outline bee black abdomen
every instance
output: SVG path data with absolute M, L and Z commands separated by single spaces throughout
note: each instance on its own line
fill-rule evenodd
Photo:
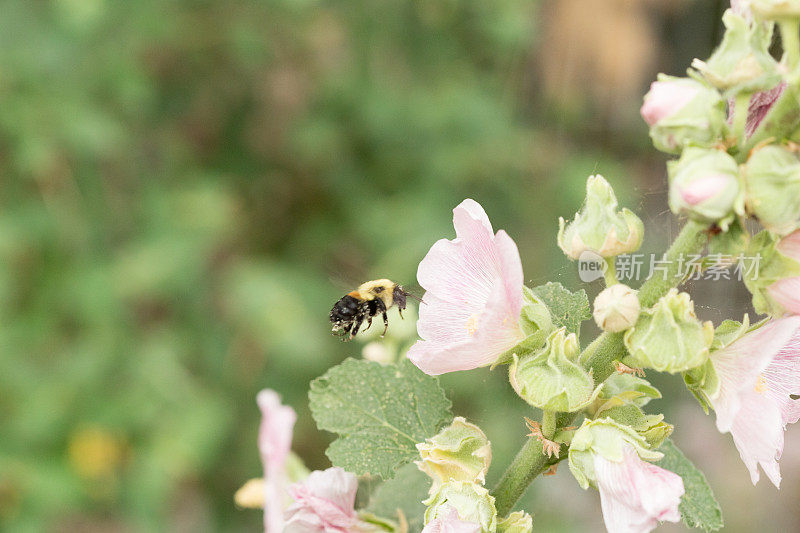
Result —
M 339 300 L 333 307 L 330 313 L 330 320 L 334 323 L 348 322 L 353 320 L 358 313 L 361 304 L 357 299 L 349 295 L 346 295 Z

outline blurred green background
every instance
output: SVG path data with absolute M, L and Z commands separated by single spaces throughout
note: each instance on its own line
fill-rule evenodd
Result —
M 307 383 L 347 356 L 360 356 L 361 343 L 341 343 L 329 335 L 328 310 L 342 294 L 367 278 L 388 277 L 413 286 L 417 264 L 435 240 L 452 236 L 451 209 L 467 196 L 482 202 L 496 228 L 506 228 L 519 245 L 529 285 L 555 280 L 577 289 L 582 284 L 554 243 L 558 215 L 570 217 L 582 202 L 584 179 L 597 171 L 609 178 L 624 203 L 638 211 L 649 229 L 645 250 L 658 251 L 678 226 L 666 209 L 664 157 L 651 147 L 637 107 L 658 70 L 680 75 L 694 56 L 706 57 L 718 38 L 722 2 L 652 0 L 562 1 L 398 0 L 331 2 L 316 0 L 203 1 L 6 0 L 0 18 L 0 492 L 0 529 L 7 531 L 256 531 L 262 526 L 259 512 L 234 508 L 232 494 L 245 480 L 258 475 L 256 391 L 274 387 L 299 413 L 293 447 L 313 469 L 329 466 L 323 452 L 331 436 L 317 431 L 306 406 Z M 786 480 L 779 496 L 765 483 L 753 489 L 728 437 L 719 435 L 675 379 L 658 381 L 678 399 L 657 403 L 679 427 L 674 437 L 708 474 L 719 493 L 731 530 L 796 531 L 800 456 L 788 449 L 782 462 Z M 457 411 L 483 426 L 495 446 L 492 484 L 525 438 L 521 416 L 530 412 L 513 395 L 503 371 L 480 370 L 442 377 Z M 539 531 L 602 531 L 597 493 L 580 491 L 564 468 L 557 476 L 538 481 L 525 500 Z M 700 315 L 715 321 L 746 310 L 747 296 L 726 284 L 701 287 Z

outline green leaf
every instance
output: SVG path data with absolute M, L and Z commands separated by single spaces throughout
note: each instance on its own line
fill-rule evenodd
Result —
M 383 482 L 374 492 L 366 509 L 378 516 L 389 518 L 395 521 L 400 521 L 398 512 L 402 512 L 405 519 L 408 523 L 410 533 L 420 532 L 423 528 L 424 512 L 426 508 L 421 502 L 429 497 L 428 491 L 431 484 L 431 479 L 413 464 L 408 464 L 398 469 L 394 479 Z
M 547 306 L 550 311 L 553 322 L 557 328 L 564 326 L 568 331 L 579 335 L 581 322 L 592 317 L 587 295 L 583 289 L 575 292 L 571 292 L 558 282 L 548 282 L 547 284 L 538 286 L 532 289 L 533 293 Z
M 679 475 L 683 480 L 685 491 L 679 508 L 684 522 L 690 527 L 701 528 L 706 531 L 715 531 L 723 528 L 723 520 L 721 510 L 703 473 L 695 467 L 675 445 L 671 440 L 667 438 L 658 450 L 664 454 L 664 458 L 659 461 L 658 465 Z
M 375 362 L 348 359 L 311 383 L 309 395 L 311 412 L 319 428 L 339 434 L 339 438 L 330 445 L 326 452 L 332 463 L 358 475 L 371 474 L 387 479 L 393 477 L 396 469 L 419 457 L 415 445 L 436 434 L 441 427 L 452 418 L 449 401 L 440 387 L 437 378 L 427 376 L 406 359 L 395 365 L 385 366 Z

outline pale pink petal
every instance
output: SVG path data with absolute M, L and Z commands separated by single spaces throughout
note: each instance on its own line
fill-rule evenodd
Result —
M 257 402 L 262 415 L 258 438 L 259 450 L 264 471 L 265 485 L 264 491 L 265 501 L 264 523 L 265 531 L 269 533 L 276 533 L 282 531 L 283 525 L 283 505 L 287 498 L 286 493 L 287 482 L 285 470 L 285 465 L 290 451 L 294 425 L 296 420 L 296 413 L 292 408 L 281 404 L 279 395 L 274 390 L 264 389 L 257 394 Z
M 719 392 L 711 400 L 717 416 L 717 427 L 720 432 L 728 432 L 741 407 L 741 394 L 754 389 L 762 372 L 767 368 L 772 360 L 789 341 L 800 326 L 800 318 L 791 317 L 772 321 L 740 338 L 723 349 L 712 353 L 711 360 L 720 382 Z
M 304 482 L 295 484 L 289 489 L 294 502 L 285 512 L 286 525 L 283 532 L 296 533 L 307 532 L 324 533 L 348 533 L 359 523 L 354 507 L 357 485 L 356 476 L 340 468 L 333 467 L 326 470 L 312 472 Z
M 680 520 L 679 504 L 684 492 L 683 480 L 678 475 L 642 460 L 631 446 L 626 446 L 623 460 L 619 462 L 609 461 L 599 454 L 594 455 L 594 466 L 604 519 L 607 530 L 611 533 L 645 533 L 651 531 L 662 521 L 676 522 Z
M 777 248 L 780 253 L 796 261 L 800 262 L 800 230 L 795 230 L 795 231 L 780 239 L 777 245 Z
M 693 206 L 712 198 L 728 188 L 733 178 L 727 174 L 712 174 L 702 177 L 690 182 L 687 186 L 678 189 L 685 203 Z
M 457 237 L 452 240 L 443 239 L 435 243 L 420 264 L 418 270 L 418 281 L 426 291 L 419 311 L 418 332 L 421 338 L 408 352 L 409 359 L 423 371 L 432 375 L 459 370 L 466 370 L 492 364 L 498 356 L 519 343 L 524 338 L 518 321 L 523 302 L 523 276 L 521 263 L 516 245 L 504 231 L 493 234 L 492 226 L 482 207 L 474 201 L 467 199 L 454 209 L 454 225 Z
M 768 477 L 777 488 L 780 483 L 780 477 L 777 460 L 783 450 L 784 433 L 779 410 L 766 396 L 752 390 L 742 394 L 741 408 L 733 422 L 730 431 L 737 449 L 743 462 L 749 471 L 752 483 L 756 484 L 759 479 L 758 465 L 761 465 Z
M 693 85 L 673 80 L 666 81 L 657 81 L 652 83 L 649 91 L 645 97 L 644 102 L 640 111 L 642 116 L 649 126 L 653 126 L 659 121 L 676 113 L 693 99 L 700 89 Z
M 722 432 L 730 432 L 737 448 L 754 484 L 759 480 L 758 465 L 762 468 L 767 476 L 777 488 L 780 483 L 779 460 L 783 450 L 785 425 L 796 422 L 800 416 L 800 405 L 792 396 L 800 393 L 800 316 L 791 316 L 772 321 L 736 341 L 725 348 L 711 354 L 711 362 L 720 381 L 719 392 L 710 399 L 717 416 L 717 427 Z
M 766 387 L 766 394 L 772 402 L 779 406 L 783 425 L 797 422 L 800 417 L 800 399 L 796 399 L 800 392 L 800 330 L 796 330 L 787 344 L 783 346 L 777 355 L 772 361 L 763 374 Z
M 788 312 L 794 314 L 800 314 L 800 277 L 792 277 L 779 280 L 773 283 L 767 287 L 767 292 L 774 301 Z
M 438 518 L 431 521 L 423 528 L 422 533 L 481 533 L 481 528 L 480 524 L 461 520 L 456 510 L 449 506 L 448 513 L 445 518 Z

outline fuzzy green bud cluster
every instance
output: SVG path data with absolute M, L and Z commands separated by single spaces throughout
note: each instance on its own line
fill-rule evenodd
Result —
M 701 223 L 716 224 L 725 231 L 736 216 L 744 213 L 744 198 L 738 165 L 733 157 L 721 150 L 697 148 L 687 148 L 682 154 L 679 160 L 667 162 L 670 187 L 669 192 L 669 205 L 674 214 L 684 214 Z
M 456 417 L 451 424 L 443 429 L 435 436 L 415 445 L 420 453 L 421 459 L 415 463 L 419 468 L 433 479 L 432 493 L 443 483 L 453 481 L 477 482 L 482 485 L 485 481 L 485 476 L 491 462 L 491 446 L 486 436 L 479 427 L 466 421 L 463 417 Z
M 599 174 L 587 178 L 585 205 L 568 224 L 563 218 L 559 219 L 558 245 L 567 256 L 574 260 L 579 259 L 584 252 L 589 251 L 606 258 L 636 251 L 642 243 L 644 230 L 643 223 L 634 213 L 627 209 L 618 210 L 618 201 L 610 184 Z
M 577 361 L 579 350 L 578 340 L 574 333 L 566 334 L 566 328 L 562 327 L 549 335 L 544 346 L 539 350 L 520 356 L 515 354 L 509 369 L 509 379 L 512 386 L 519 396 L 531 405 L 545 410 L 563 412 L 575 412 L 587 406 L 597 394 L 592 377 Z
M 786 148 L 776 145 L 769 145 L 753 151 L 743 169 L 746 194 L 746 211 L 757 218 L 766 229 L 784 236 L 797 228 L 800 217 L 800 161 L 794 153 Z
M 692 66 L 699 71 L 708 82 L 730 96 L 740 93 L 752 93 L 772 88 L 780 79 L 777 63 L 767 51 L 771 42 L 772 28 L 761 24 L 751 24 L 742 16 L 728 9 L 722 17 L 726 30 L 722 42 L 707 61 L 694 60 Z
M 711 322 L 700 323 L 694 312 L 694 305 L 687 293 L 679 293 L 674 287 L 650 309 L 644 310 L 635 326 L 625 333 L 624 343 L 634 362 L 640 366 L 671 373 L 682 372 L 706 363 L 715 330 Z

